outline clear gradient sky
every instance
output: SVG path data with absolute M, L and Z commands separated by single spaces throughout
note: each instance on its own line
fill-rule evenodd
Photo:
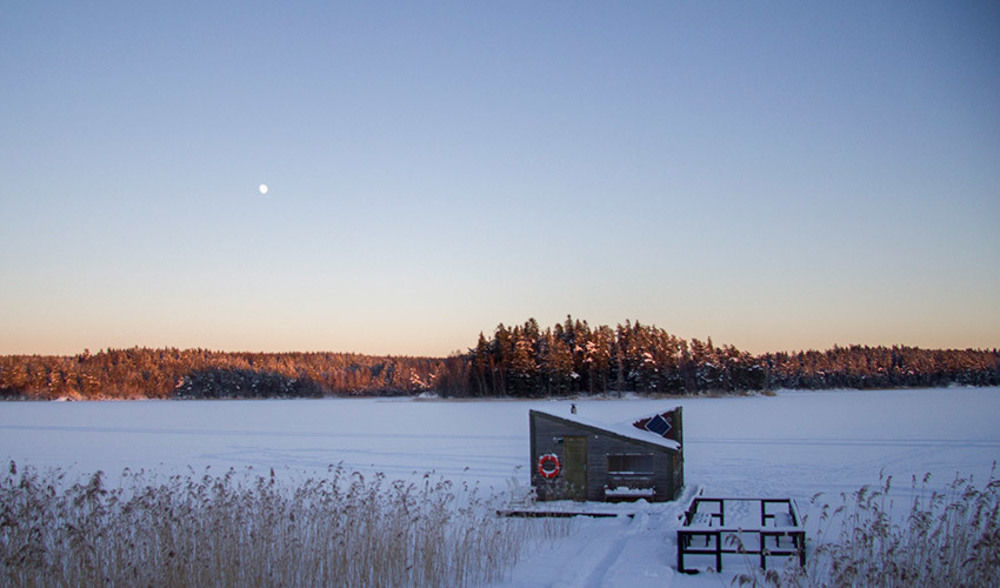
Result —
M 620 3 L 458 2 L 4 2 L 0 23 L 0 353 L 68 354 L 110 347 L 167 346 L 259 351 L 318 350 L 437 356 L 474 346 L 479 332 L 535 318 L 545 327 L 571 314 L 594 325 L 639 320 L 677 334 L 757 352 L 865 344 L 971 347 L 1000 347 L 1000 4 L 993 2 L 633 2 Z

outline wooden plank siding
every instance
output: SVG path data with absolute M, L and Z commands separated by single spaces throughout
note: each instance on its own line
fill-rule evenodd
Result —
M 529 411 L 532 467 L 531 480 L 539 500 L 584 499 L 590 501 L 605 501 L 613 498 L 622 499 L 645 498 L 652 501 L 674 500 L 681 492 L 683 485 L 683 447 L 674 449 L 652 442 L 647 442 L 585 424 L 536 411 Z M 539 457 L 547 454 L 556 454 L 562 467 L 558 475 L 550 479 L 543 477 L 538 470 Z M 609 472 L 609 456 L 651 456 L 647 458 L 616 459 L 616 464 L 629 463 L 641 463 L 644 471 L 628 472 Z M 652 493 L 648 495 L 626 493 L 622 496 L 609 496 L 606 490 L 621 487 L 636 491 L 645 489 Z M 585 446 L 586 456 L 583 461 L 574 456 L 574 450 Z M 680 412 L 678 408 L 674 426 L 680 427 Z M 580 443 L 580 438 L 585 438 L 585 443 Z

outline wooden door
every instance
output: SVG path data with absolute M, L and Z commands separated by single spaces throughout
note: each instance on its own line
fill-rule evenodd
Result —
M 564 474 L 567 487 L 567 498 L 574 500 L 586 500 L 587 496 L 587 436 L 566 436 L 563 443 L 565 459 Z

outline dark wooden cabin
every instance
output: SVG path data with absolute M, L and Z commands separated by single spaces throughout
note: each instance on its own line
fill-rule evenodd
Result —
M 609 501 L 645 499 L 651 501 L 675 500 L 680 494 L 684 483 L 683 459 L 682 408 L 677 408 L 620 425 L 605 425 L 578 418 L 574 415 L 562 416 L 532 409 L 529 414 L 530 424 L 532 469 L 531 481 L 539 500 L 566 500 Z

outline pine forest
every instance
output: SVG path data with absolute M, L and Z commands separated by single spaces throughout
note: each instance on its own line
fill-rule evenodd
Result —
M 346 353 L 265 353 L 139 348 L 86 351 L 75 356 L 10 355 L 0 357 L 0 399 L 264 398 L 269 397 L 394 396 L 433 394 L 444 397 L 502 397 L 525 398 L 634 393 L 644 395 L 732 394 L 780 389 L 879 388 L 1000 385 L 1000 350 L 932 350 L 901 346 L 837 346 L 829 350 L 751 354 L 731 346 L 679 338 L 660 328 L 626 320 L 625 325 L 592 327 L 586 322 L 568 316 L 563 323 L 543 328 L 533 319 L 512 327 L 499 324 L 491 335 L 482 334 L 470 350 L 443 358 L 375 356 Z

